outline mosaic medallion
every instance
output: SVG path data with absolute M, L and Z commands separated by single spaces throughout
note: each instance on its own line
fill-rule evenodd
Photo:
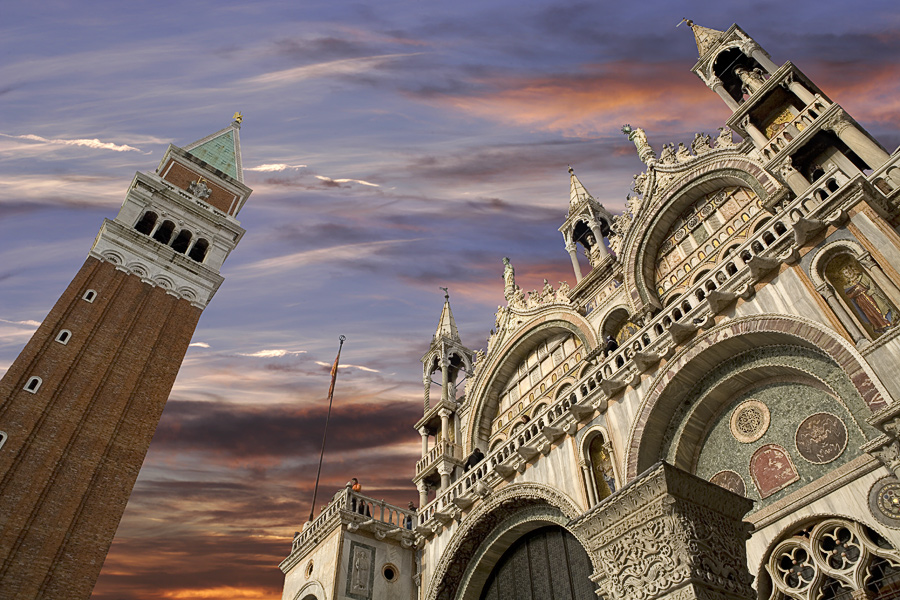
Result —
M 846 446 L 848 439 L 847 429 L 840 418 L 828 413 L 818 413 L 810 416 L 803 421 L 798 428 L 795 437 L 796 447 L 801 456 L 812 463 L 821 464 L 833 461 L 842 454 Z
M 900 528 L 900 482 L 895 477 L 889 476 L 876 482 L 871 489 L 869 495 L 869 507 L 871 512 L 876 519 L 883 524 L 893 528 Z
M 739 495 L 744 496 L 746 495 L 746 488 L 742 477 L 736 472 L 729 470 L 725 470 L 717 473 L 710 478 L 710 482 Z
M 767 406 L 759 401 L 751 399 L 740 404 L 733 412 L 730 423 L 732 434 L 739 442 L 750 443 L 760 439 L 768 429 L 770 421 L 770 414 Z

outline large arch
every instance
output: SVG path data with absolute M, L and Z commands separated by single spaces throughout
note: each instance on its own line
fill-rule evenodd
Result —
M 783 187 L 758 165 L 744 157 L 728 154 L 697 165 L 667 187 L 660 196 L 651 199 L 652 209 L 641 212 L 629 232 L 627 244 L 623 254 L 625 285 L 631 292 L 632 313 L 637 313 L 649 306 L 661 308 L 654 282 L 657 256 L 667 231 L 682 212 L 700 197 L 726 186 L 738 186 L 748 188 L 764 203 L 770 201 Z
M 627 480 L 631 480 L 660 459 L 661 442 L 685 395 L 702 375 L 734 355 L 757 347 L 782 344 L 805 347 L 828 356 L 847 378 L 864 403 L 874 412 L 888 404 L 890 396 L 875 374 L 849 342 L 818 323 L 804 318 L 765 314 L 731 320 L 711 329 L 673 357 L 654 380 L 645 396 L 631 430 L 626 459 Z
M 500 393 L 520 360 L 524 358 L 537 344 L 559 333 L 568 333 L 576 336 L 587 353 L 598 346 L 597 336 L 588 322 L 581 315 L 570 309 L 561 309 L 557 307 L 521 325 L 518 331 L 490 358 L 471 395 L 474 405 L 466 428 L 467 452 L 479 446 L 485 451 L 491 432 L 491 422 L 498 409 Z
M 553 525 L 562 527 L 581 514 L 581 510 L 573 500 L 558 490 L 541 484 L 522 483 L 510 485 L 492 494 L 485 502 L 478 505 L 459 525 L 458 530 L 438 561 L 425 595 L 425 600 L 477 600 L 482 586 L 504 552 L 522 535 L 544 526 Z M 567 529 L 586 548 L 586 541 Z M 590 555 L 594 572 L 598 566 Z

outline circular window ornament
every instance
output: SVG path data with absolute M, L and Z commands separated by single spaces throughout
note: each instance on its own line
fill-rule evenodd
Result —
M 760 401 L 751 399 L 740 404 L 734 411 L 731 418 L 730 427 L 733 435 L 740 443 L 751 443 L 756 441 L 764 435 L 770 425 L 770 413 L 768 407 Z
M 799 426 L 795 435 L 795 443 L 798 451 L 803 458 L 815 464 L 823 464 L 833 461 L 843 453 L 848 441 L 848 435 L 846 427 L 840 418 L 830 413 L 816 413 L 806 418 Z
M 399 571 L 395 565 L 388 563 L 383 566 L 382 574 L 386 581 L 393 582 L 397 580 L 399 573 Z
M 869 497 L 869 508 L 873 515 L 878 521 L 887 526 L 895 529 L 900 528 L 900 481 L 890 476 L 876 482 L 870 490 Z
M 305 575 L 307 579 L 310 578 L 313 572 L 313 562 L 314 561 L 310 560 L 307 565 L 305 569 Z

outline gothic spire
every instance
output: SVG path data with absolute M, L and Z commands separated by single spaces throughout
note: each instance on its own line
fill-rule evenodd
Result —
M 574 173 L 574 169 L 570 166 L 568 170 L 569 172 L 571 181 L 570 186 L 570 210 L 585 200 L 593 198 Z
M 685 18 L 681 21 L 686 24 L 692 29 L 698 49 L 699 56 L 703 57 L 716 43 L 724 34 L 724 32 L 717 30 L 696 25 L 693 21 Z
M 239 134 L 242 118 L 241 113 L 235 113 L 234 120 L 230 126 L 185 146 L 184 150 L 222 172 L 242 183 L 243 179 Z
M 439 340 L 443 336 L 457 342 L 461 342 L 458 330 L 449 303 L 449 294 L 446 288 L 442 288 L 445 292 L 445 301 L 435 336 L 435 340 Z

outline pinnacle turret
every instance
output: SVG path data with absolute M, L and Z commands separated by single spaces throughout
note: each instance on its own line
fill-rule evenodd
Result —
M 455 342 L 461 342 L 458 330 L 452 312 L 449 301 L 449 293 L 445 290 L 445 300 L 434 340 L 438 340 L 442 337 L 446 337 Z
M 243 116 L 236 112 L 233 122 L 227 127 L 192 143 L 182 148 L 188 153 L 238 181 L 243 183 L 242 165 L 239 132 Z
M 570 166 L 568 170 L 570 175 L 570 210 L 572 209 L 585 200 L 589 199 L 593 200 L 591 194 L 587 191 L 574 172 L 574 169 Z
M 702 57 L 721 39 L 725 32 L 697 25 L 691 20 L 685 18 L 681 21 L 688 25 L 693 32 L 697 46 L 699 56 Z

